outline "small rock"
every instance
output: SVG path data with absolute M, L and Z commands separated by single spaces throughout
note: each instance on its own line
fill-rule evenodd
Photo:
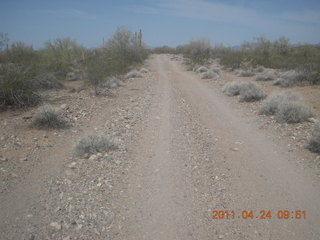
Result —
M 89 159 L 90 160 L 95 160 L 99 157 L 98 156 L 94 154 L 90 156 Z
M 25 157 L 20 159 L 21 162 L 26 161 L 28 161 L 28 158 Z
M 66 109 L 67 108 L 67 104 L 63 104 L 60 106 L 60 110 Z
M 57 230 L 60 230 L 61 229 L 61 225 L 59 223 L 55 222 L 51 222 L 50 225 L 51 227 Z
M 223 234 L 219 234 L 218 237 L 218 239 L 223 239 L 224 237 L 224 235 Z
M 239 148 L 231 148 L 232 151 L 239 151 Z
M 75 169 L 76 165 L 76 162 L 73 162 L 69 164 L 68 167 L 72 169 Z
M 312 123 L 317 123 L 318 121 L 318 120 L 312 117 L 310 118 L 307 119 L 307 120 Z

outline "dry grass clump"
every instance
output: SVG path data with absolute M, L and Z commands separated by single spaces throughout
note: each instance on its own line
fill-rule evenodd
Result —
M 216 79 L 220 76 L 218 74 L 211 70 L 208 71 L 201 74 L 201 79 Z
M 130 72 L 126 74 L 125 78 L 127 79 L 132 78 L 141 78 L 142 76 L 142 75 L 139 71 L 135 70 L 131 71 Z
M 75 147 L 74 150 L 75 155 L 79 157 L 88 157 L 93 154 L 100 152 L 105 152 L 116 149 L 116 145 L 105 136 L 100 134 L 91 134 L 83 137 L 77 142 Z
M 260 110 L 260 114 L 267 115 L 273 115 L 277 113 L 279 109 L 279 107 L 283 102 L 294 101 L 301 101 L 301 98 L 296 94 L 290 91 L 285 91 L 287 92 L 284 92 L 273 94 L 263 102 L 263 104 Z
M 234 81 L 232 82 L 228 82 L 228 83 L 224 85 L 223 90 L 224 93 L 229 96 L 235 96 L 240 94 L 240 90 L 241 86 L 242 83 L 238 81 Z
M 275 116 L 275 118 L 278 122 L 295 123 L 299 123 L 305 121 L 309 118 L 313 116 L 312 115 L 311 109 L 302 102 L 298 101 L 284 101 L 279 107 L 279 109 Z
M 305 121 L 312 116 L 312 112 L 310 108 L 303 103 L 302 99 L 296 94 L 289 91 L 281 93 L 274 94 L 267 99 L 262 106 L 261 111 L 260 109 L 260 114 L 269 115 L 275 115 L 276 122 L 297 123 Z
M 39 108 L 36 114 L 33 118 L 33 120 L 30 126 L 39 129 L 59 129 L 67 127 L 67 123 L 61 116 L 58 110 L 57 110 L 50 105 L 44 105 Z
M 209 71 L 208 70 L 208 68 L 204 66 L 202 66 L 196 69 L 196 73 L 201 73 Z
M 320 122 L 316 123 L 315 127 L 314 127 L 311 140 L 309 141 L 306 147 L 312 152 L 320 153 Z
M 266 97 L 266 93 L 264 93 L 262 89 L 257 85 L 253 83 L 242 83 L 240 86 L 240 101 L 243 102 L 251 102 L 260 100 L 265 98 Z

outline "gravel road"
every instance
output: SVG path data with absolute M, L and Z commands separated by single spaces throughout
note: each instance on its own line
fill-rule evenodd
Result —
M 96 107 L 91 110 L 96 117 L 77 125 L 77 131 L 68 133 L 58 140 L 49 153 L 45 151 L 42 157 L 43 164 L 39 165 L 19 183 L 1 195 L 0 222 L 0 239 L 77 239 L 180 240 L 195 239 L 199 240 L 220 239 L 248 240 L 259 239 L 320 239 L 320 191 L 319 178 L 316 171 L 298 163 L 302 153 L 288 152 L 286 143 L 274 137 L 265 129 L 260 129 L 256 118 L 246 114 L 214 84 L 200 80 L 197 74 L 185 71 L 181 62 L 172 60 L 166 55 L 152 55 L 145 66 L 151 71 L 142 78 L 131 80 L 117 92 L 117 96 L 112 102 L 98 101 L 91 97 L 86 101 L 95 103 Z M 90 131 L 104 132 L 117 143 L 118 149 L 107 154 L 98 154 L 88 159 L 79 159 L 72 155 L 72 145 L 79 136 Z M 55 164 L 48 163 L 55 160 Z

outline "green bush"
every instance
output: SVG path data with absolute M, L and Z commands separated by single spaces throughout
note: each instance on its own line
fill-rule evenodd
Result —
M 177 47 L 177 53 L 183 54 L 184 56 L 185 57 L 191 59 L 192 63 L 195 64 L 205 64 L 212 56 L 212 48 L 209 40 L 207 39 L 198 39 L 200 40 L 192 41 L 188 44 L 181 46 Z
M 105 78 L 111 76 L 116 76 L 128 72 L 132 65 L 140 64 L 148 57 L 148 52 L 145 45 L 142 41 L 142 33 L 134 34 L 130 31 L 124 28 L 119 28 L 116 32 L 103 46 L 103 47 L 89 52 L 89 54 L 86 59 L 85 64 L 87 71 L 89 80 L 92 84 L 96 85 L 104 81 Z
M 71 66 L 79 61 L 83 61 L 87 54 L 87 52 L 85 48 L 77 44 L 76 41 L 72 40 L 69 38 L 59 38 L 52 41 L 47 41 L 45 44 L 45 48 L 39 52 L 41 58 L 42 66 L 46 72 L 58 72 L 64 75 L 69 71 Z
M 15 64 L 6 63 L 0 65 L 0 104 L 5 106 L 9 105 L 17 107 L 21 107 L 31 105 L 37 105 L 40 101 L 40 97 L 36 93 L 36 88 L 35 90 L 31 81 L 35 76 L 34 70 L 30 67 L 29 68 Z

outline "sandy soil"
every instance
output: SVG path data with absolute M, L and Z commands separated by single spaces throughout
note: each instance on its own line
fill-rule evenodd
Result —
M 222 72 L 221 77 L 225 80 L 217 81 L 201 80 L 196 73 L 184 71 L 185 67 L 178 61 L 172 60 L 166 55 L 152 55 L 145 65 L 151 72 L 138 79 L 131 79 L 122 87 L 114 91 L 114 98 L 92 96 L 89 89 L 74 93 L 51 93 L 57 104 L 68 104 L 66 116 L 73 121 L 71 129 L 46 132 L 27 128 L 33 112 L 7 112 L 1 114 L 2 133 L 4 137 L 1 141 L 2 158 L 7 158 L 0 164 L 2 176 L 0 218 L 0 239 L 167 239 L 238 239 L 320 239 L 320 233 L 320 186 L 318 165 L 320 157 L 303 149 L 304 138 L 293 139 L 290 134 L 312 129 L 312 123 L 289 125 L 275 123 L 268 117 L 260 116 L 256 113 L 260 103 L 241 104 L 221 92 L 222 83 L 235 78 L 231 73 Z M 91 132 L 104 132 L 117 143 L 118 149 L 107 154 L 96 155 L 87 159 L 81 159 L 72 155 L 72 148 L 78 137 Z M 214 211 L 229 211 L 229 217 L 212 219 Z M 277 212 L 290 211 L 290 219 L 278 219 Z M 296 219 L 298 210 L 306 212 L 306 218 Z M 260 219 L 263 211 L 270 212 L 272 216 Z M 252 212 L 253 216 L 246 219 L 241 215 Z

